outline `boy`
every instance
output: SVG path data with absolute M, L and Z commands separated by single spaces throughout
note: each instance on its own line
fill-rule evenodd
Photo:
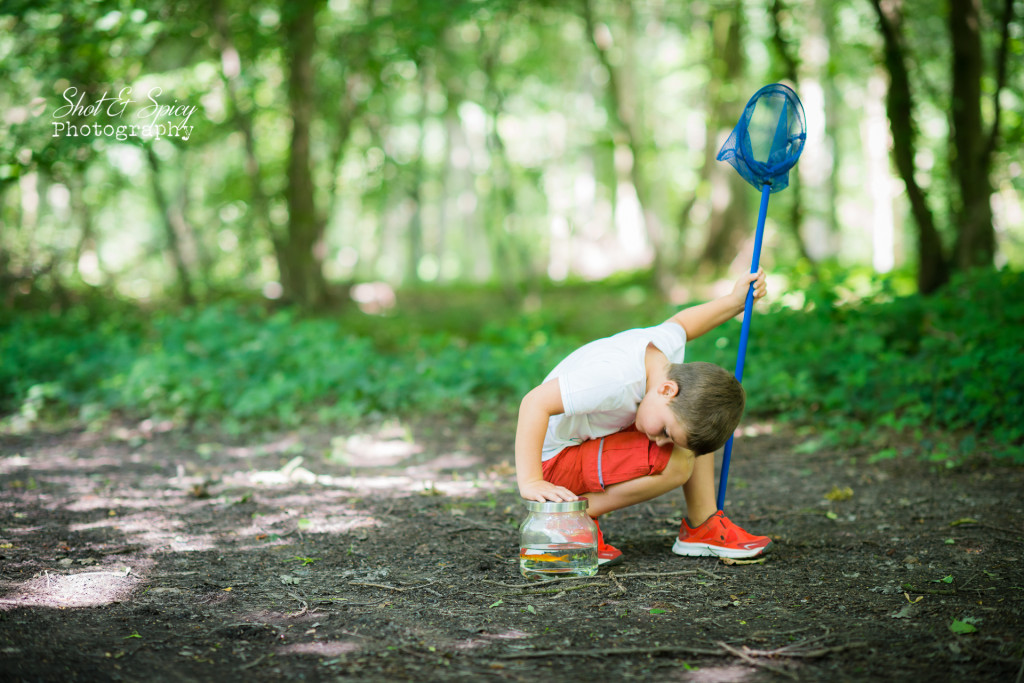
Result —
M 588 499 L 588 514 L 596 521 L 604 513 L 645 501 L 682 486 L 688 511 L 672 549 L 675 554 L 689 556 L 753 557 L 763 553 L 771 542 L 767 537 L 752 536 L 732 523 L 716 506 L 713 453 L 724 444 L 738 425 L 746 399 L 742 388 L 732 375 L 712 363 L 682 363 L 685 344 L 743 312 L 748 288 L 753 282 L 755 302 L 767 293 L 764 272 L 742 276 L 729 294 L 703 304 L 684 309 L 659 326 L 631 330 L 586 344 L 569 355 L 521 401 L 515 447 L 517 481 L 522 498 L 540 502 Z M 599 565 L 621 562 L 623 553 L 605 542 L 598 524 Z

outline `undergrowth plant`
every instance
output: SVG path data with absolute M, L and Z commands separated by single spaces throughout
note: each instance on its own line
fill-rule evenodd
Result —
M 671 312 L 632 283 L 546 290 L 528 313 L 510 313 L 508 305 L 474 291 L 463 304 L 449 291 L 432 303 L 421 293 L 412 311 L 376 318 L 353 312 L 337 316 L 306 317 L 288 309 L 271 313 L 233 303 L 153 315 L 121 310 L 97 312 L 79 308 L 58 315 L 21 313 L 0 319 L 0 415 L 7 430 L 28 429 L 40 420 L 60 418 L 89 425 L 114 414 L 134 419 L 162 419 L 230 433 L 394 415 L 492 415 L 501 410 L 514 411 L 523 395 L 563 356 L 584 341 L 666 318 Z M 862 446 L 874 460 L 909 454 L 954 465 L 983 452 L 1024 464 L 1019 403 L 1024 391 L 1024 304 L 1018 295 L 1024 282 L 1021 273 L 1005 270 L 960 277 L 935 296 L 897 295 L 888 280 L 876 280 L 853 301 L 840 301 L 841 282 L 806 286 L 799 308 L 774 307 L 758 315 L 752 330 L 744 381 L 748 396 L 748 419 L 763 417 L 805 425 L 820 446 Z M 686 359 L 714 361 L 730 370 L 734 367 L 739 323 L 732 322 L 689 344 Z
M 872 294 L 854 303 L 839 305 L 828 291 L 809 291 L 804 310 L 777 309 L 756 319 L 744 378 L 749 412 L 816 426 L 823 445 L 863 445 L 874 449 L 874 460 L 911 452 L 933 461 L 956 464 L 976 454 L 984 443 L 992 455 L 1009 457 L 1024 465 L 1024 432 L 1019 405 L 1024 392 L 1024 305 L 1017 293 L 1024 283 L 1023 274 L 1007 270 L 961 276 L 935 296 L 894 296 L 882 281 Z M 736 349 L 725 331 L 711 344 L 698 339 L 689 358 L 711 360 L 732 369 Z

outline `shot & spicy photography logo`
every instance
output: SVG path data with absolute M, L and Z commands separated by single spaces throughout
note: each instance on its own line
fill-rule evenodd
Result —
M 132 137 L 155 139 L 167 137 L 188 141 L 194 129 L 190 121 L 197 110 L 197 106 L 163 97 L 163 88 L 152 87 L 137 99 L 133 97 L 133 87 L 125 87 L 112 96 L 105 90 L 99 98 L 89 100 L 87 92 L 71 85 L 63 91 L 61 96 L 65 103 L 52 111 L 53 137 L 107 137 L 122 141 Z

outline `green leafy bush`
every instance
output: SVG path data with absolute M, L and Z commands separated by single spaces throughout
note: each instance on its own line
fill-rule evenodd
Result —
M 833 440 L 862 443 L 878 436 L 883 429 L 907 436 L 933 459 L 955 461 L 980 439 L 1000 445 L 998 454 L 1024 462 L 1020 447 L 1024 436 L 1019 405 L 1024 392 L 1024 304 L 1018 294 L 1024 282 L 1021 272 L 979 272 L 960 277 L 935 296 L 894 296 L 881 280 L 872 295 L 845 306 L 818 292 L 808 292 L 809 310 L 776 310 L 755 319 L 744 378 L 750 412 L 824 425 Z M 734 368 L 738 324 L 717 336 L 730 342 L 720 349 L 706 342 L 691 354 Z M 938 430 L 957 442 L 952 449 L 924 435 Z
M 270 314 L 235 304 L 153 315 L 112 310 L 92 314 L 81 308 L 62 315 L 24 314 L 0 321 L 0 413 L 26 424 L 48 415 L 85 420 L 115 411 L 136 418 L 166 418 L 234 431 L 387 414 L 491 413 L 503 406 L 511 410 L 560 358 L 584 341 L 669 317 L 668 312 L 633 281 L 618 286 L 564 287 L 543 291 L 533 312 L 510 314 L 499 296 L 473 291 L 461 302 L 454 292 L 440 292 L 432 302 L 425 293 L 408 309 L 385 319 L 353 313 L 338 317 L 305 318 L 289 310 Z M 1024 464 L 1019 403 L 1024 393 L 1024 304 L 1018 295 L 1024 283 L 1021 273 L 1005 270 L 960 277 L 936 296 L 898 295 L 890 279 L 806 285 L 802 310 L 778 307 L 755 317 L 744 378 L 749 414 L 815 425 L 825 443 L 866 445 L 875 449 L 876 458 L 894 457 L 908 448 L 932 460 L 956 463 L 983 446 Z M 740 324 L 734 321 L 691 343 L 686 358 L 734 367 Z
M 381 349 L 372 337 L 349 334 L 344 319 L 302 318 L 290 310 L 268 315 L 230 306 L 216 306 L 177 314 L 161 314 L 148 321 L 125 325 L 93 320 L 81 312 L 68 316 L 24 315 L 6 324 L 0 344 L 0 384 L 4 411 L 32 420 L 48 404 L 52 412 L 116 411 L 135 416 L 221 426 L 236 431 L 257 425 L 293 426 L 313 416 L 326 420 L 374 414 L 492 409 L 525 394 L 561 350 L 533 341 L 523 327 L 491 327 L 482 341 L 473 342 L 442 332 L 408 336 L 395 348 Z

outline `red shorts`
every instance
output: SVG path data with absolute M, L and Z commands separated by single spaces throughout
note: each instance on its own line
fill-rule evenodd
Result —
M 606 486 L 662 472 L 667 465 L 674 448 L 672 443 L 660 447 L 631 425 L 619 432 L 597 439 L 588 440 L 577 446 L 568 447 L 542 464 L 544 480 L 565 487 L 577 495 L 594 492 L 603 491 Z

